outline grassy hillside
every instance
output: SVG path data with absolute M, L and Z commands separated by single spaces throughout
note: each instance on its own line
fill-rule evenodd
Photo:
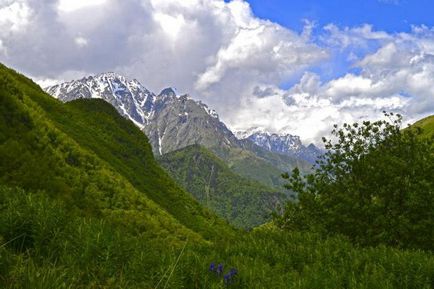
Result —
M 0 181 L 10 186 L 18 186 L 31 190 L 43 190 L 52 195 L 66 200 L 71 206 L 92 215 L 104 214 L 135 227 L 146 229 L 148 220 L 144 214 L 151 215 L 149 222 L 169 227 L 173 225 L 188 231 L 200 232 L 201 236 L 210 237 L 219 229 L 228 230 L 227 226 L 214 215 L 202 207 L 187 193 L 180 188 L 157 164 L 153 158 L 150 147 L 144 134 L 130 122 L 121 117 L 108 103 L 96 100 L 80 100 L 66 105 L 45 94 L 41 89 L 29 80 L 1 66 L 0 75 L 1 115 L 0 156 L 2 160 L 0 167 Z
M 267 186 L 271 186 L 276 188 L 279 190 L 283 187 L 284 181 L 281 177 L 282 172 L 288 172 L 297 167 L 302 171 L 305 172 L 309 171 L 312 165 L 302 160 L 298 160 L 292 157 L 280 154 L 270 152 L 253 144 L 247 144 L 245 148 L 235 148 L 213 147 L 209 149 L 224 161 L 232 171 L 244 177 L 261 183 Z
M 171 179 L 155 162 L 145 136 L 129 122 L 118 116 L 110 106 L 98 101 L 80 101 L 65 105 L 44 94 L 33 82 L 0 65 L 0 288 L 170 288 L 213 289 L 222 288 L 275 289 L 370 288 L 430 289 L 434 281 L 434 257 L 432 252 L 401 250 L 386 247 L 360 248 L 341 237 L 324 238 L 314 234 L 280 231 L 270 224 L 249 232 L 233 230 L 213 214 L 203 208 Z M 222 274 L 210 269 L 210 263 L 223 264 Z M 236 268 L 238 273 L 229 278 L 230 268 Z
M 422 134 L 425 136 L 430 137 L 434 136 L 434 115 L 427 117 L 418 121 L 411 126 L 422 128 Z
M 197 145 L 193 145 L 176 151 L 165 154 L 159 158 L 160 164 L 168 171 L 170 175 L 182 185 L 187 191 L 191 192 L 200 203 L 209 208 L 235 225 L 241 227 L 250 228 L 264 223 L 270 219 L 272 210 L 273 212 L 277 205 L 282 203 L 289 198 L 282 192 L 284 187 L 279 191 L 273 188 L 263 185 L 258 182 L 244 178 L 236 174 L 226 165 L 224 161 L 217 157 L 211 152 L 205 148 Z

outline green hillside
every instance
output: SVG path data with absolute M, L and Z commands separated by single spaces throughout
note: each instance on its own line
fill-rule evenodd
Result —
M 422 135 L 429 137 L 430 137 L 434 136 L 434 115 L 432 115 L 418 121 L 411 126 L 416 127 L 418 127 L 422 129 Z
M 271 186 L 280 190 L 284 184 L 281 174 L 284 172 L 288 172 L 297 167 L 304 172 L 310 171 L 312 165 L 302 160 L 298 160 L 289 156 L 270 152 L 257 146 L 252 146 L 250 145 L 244 148 L 213 147 L 209 149 L 224 161 L 232 171 L 244 177 L 261 183 L 267 186 Z
M 168 171 L 170 175 L 182 185 L 187 191 L 191 192 L 200 203 L 209 208 L 235 225 L 241 227 L 250 228 L 264 223 L 270 220 L 271 212 L 275 210 L 277 205 L 282 203 L 288 199 L 282 192 L 275 189 L 242 177 L 236 174 L 226 165 L 224 161 L 217 157 L 211 152 L 205 148 L 197 145 L 193 145 L 176 151 L 165 154 L 159 158 L 160 164 Z M 280 176 L 277 172 L 276 177 Z
M 47 95 L 30 80 L 0 65 L 0 288 L 56 289 L 61 288 L 94 288 L 215 289 L 220 288 L 277 289 L 370 288 L 431 289 L 434 282 L 434 257 L 431 251 L 398 249 L 384 246 L 361 248 L 342 236 L 322 237 L 314 233 L 285 232 L 270 224 L 248 232 L 234 229 L 202 206 L 172 180 L 153 158 L 147 139 L 133 124 L 119 116 L 110 106 L 100 101 L 78 101 L 65 105 Z M 218 273 L 211 263 L 222 264 L 222 272 Z
M 80 100 L 65 105 L 42 92 L 40 88 L 27 79 L 1 66 L 1 116 L 0 156 L 3 161 L 0 166 L 0 181 L 10 186 L 18 186 L 31 190 L 43 190 L 52 195 L 66 200 L 72 207 L 80 209 L 92 215 L 104 214 L 123 222 L 131 222 L 131 226 L 144 227 L 148 224 L 134 224 L 148 221 L 141 214 L 147 211 L 140 208 L 152 208 L 156 213 L 150 211 L 149 215 L 158 214 L 151 223 L 177 224 L 180 228 L 189 229 L 199 232 L 206 237 L 213 235 L 217 230 L 228 228 L 211 213 L 204 209 L 187 193 L 180 188 L 157 164 L 153 158 L 150 147 L 144 134 L 130 122 L 121 117 L 108 103 L 96 100 Z

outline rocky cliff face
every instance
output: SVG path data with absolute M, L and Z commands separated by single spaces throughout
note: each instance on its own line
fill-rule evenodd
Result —
M 203 103 L 192 99 L 187 95 L 177 96 L 171 90 L 165 89 L 156 97 L 155 106 L 148 124 L 144 126 L 144 131 L 150 140 L 155 152 L 162 154 L 195 144 L 200 144 L 206 147 L 234 147 L 238 146 L 238 140 L 219 118 L 216 112 L 210 109 Z
M 145 132 L 149 139 L 155 154 L 162 154 L 194 144 L 200 144 L 206 147 L 222 146 L 227 147 L 238 146 L 238 140 L 219 118 L 216 112 L 200 101 L 195 101 L 187 95 L 178 96 L 173 88 L 166 88 L 157 95 L 149 91 L 136 80 L 128 80 L 123 76 L 113 73 L 105 73 L 94 76 L 90 76 L 79 80 L 64 83 L 46 88 L 46 91 L 64 102 L 82 98 L 101 98 L 112 104 L 121 115 L 131 120 Z

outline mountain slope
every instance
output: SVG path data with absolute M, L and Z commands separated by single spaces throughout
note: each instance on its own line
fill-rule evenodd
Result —
M 47 95 L 31 81 L 1 66 L 0 71 L 1 121 L 0 132 L 0 183 L 12 186 L 18 185 L 28 190 L 44 190 L 52 196 L 63 199 L 73 207 L 91 215 L 104 215 L 125 225 L 134 227 L 139 231 L 149 232 L 149 228 L 158 227 L 154 232 L 161 232 L 177 238 L 183 236 L 210 237 L 220 230 L 229 230 L 227 226 L 211 213 L 204 209 L 187 193 L 176 184 L 156 163 L 146 138 L 140 130 L 129 121 L 119 116 L 112 106 L 101 100 L 84 100 L 63 104 Z
M 215 156 L 212 152 L 198 145 L 194 145 L 176 151 L 165 154 L 158 159 L 160 163 L 170 174 L 175 179 L 188 191 L 192 193 L 200 203 L 212 209 L 218 214 L 237 226 L 250 228 L 264 223 L 270 220 L 271 214 L 275 209 L 278 204 L 282 205 L 288 198 L 283 193 L 254 181 L 244 178 L 231 171 L 224 161 Z
M 281 176 L 282 172 L 290 172 L 293 168 L 298 167 L 302 172 L 306 172 L 310 170 L 312 166 L 311 164 L 303 160 L 298 159 L 291 156 L 271 152 L 255 144 L 249 140 L 240 140 L 241 147 L 232 148 L 218 147 L 210 148 L 214 153 L 225 161 L 231 170 L 240 175 L 250 179 L 258 181 L 268 186 L 272 186 L 281 189 L 284 183 L 284 181 Z
M 414 127 L 418 127 L 422 129 L 422 135 L 427 136 L 425 137 L 430 137 L 434 136 L 434 115 L 432 115 L 420 120 L 413 124 L 411 125 Z
M 238 141 L 228 128 L 220 121 L 217 114 L 201 102 L 195 101 L 186 95 L 181 96 L 177 96 L 173 90 L 169 89 L 164 89 L 156 98 L 155 109 L 149 122 L 144 128 L 144 131 L 149 138 L 155 153 L 158 149 L 158 154 L 162 154 L 176 150 L 191 145 L 200 144 L 206 147 L 233 147 L 238 145 Z
M 156 95 L 145 88 L 135 80 L 130 81 L 119 75 L 112 73 L 104 73 L 96 76 L 92 76 L 47 88 L 46 91 L 61 100 L 67 102 L 74 99 L 89 98 L 101 98 L 112 104 L 122 116 L 130 119 L 145 132 L 149 139 L 155 155 L 159 155 L 195 144 L 199 144 L 211 150 L 229 164 L 231 169 L 243 176 L 261 182 L 266 185 L 281 186 L 280 174 L 284 171 L 291 171 L 297 164 L 302 171 L 311 168 L 309 163 L 292 155 L 283 156 L 260 147 L 248 139 L 238 140 L 235 136 L 218 117 L 215 111 L 211 110 L 202 102 L 193 100 L 187 95 L 180 96 L 171 88 L 164 89 L 160 94 Z

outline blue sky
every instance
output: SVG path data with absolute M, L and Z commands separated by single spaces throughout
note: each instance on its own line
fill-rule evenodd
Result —
M 307 19 L 315 22 L 321 27 L 330 23 L 333 23 L 339 26 L 346 26 L 350 27 L 368 23 L 373 25 L 376 30 L 383 30 L 387 32 L 405 32 L 410 31 L 412 25 L 418 25 L 434 26 L 434 1 L 430 0 L 331 0 L 321 1 L 317 0 L 248 0 L 255 15 L 259 17 L 269 19 L 291 29 L 299 31 L 303 28 L 302 20 Z

